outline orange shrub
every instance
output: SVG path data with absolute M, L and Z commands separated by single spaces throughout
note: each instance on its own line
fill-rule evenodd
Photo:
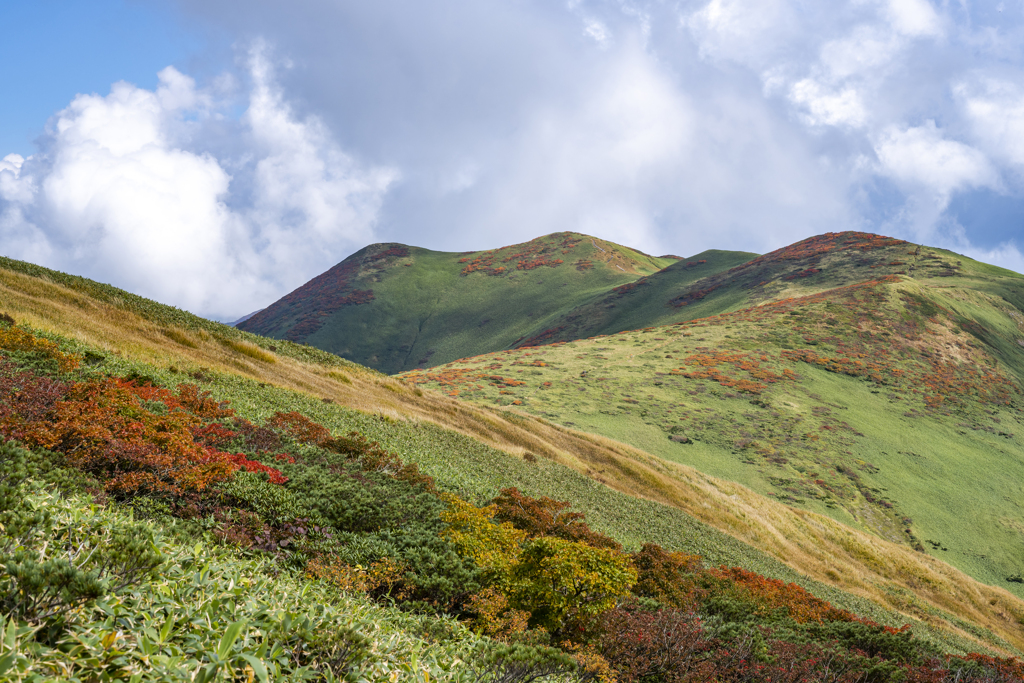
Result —
M 26 443 L 64 452 L 70 465 L 91 473 L 105 481 L 108 490 L 119 492 L 143 491 L 172 494 L 203 491 L 212 484 L 229 479 L 237 469 L 227 454 L 195 441 L 192 430 L 201 424 L 201 418 L 180 407 L 182 396 L 157 387 L 143 386 L 118 378 L 105 378 L 73 385 L 47 416 L 25 424 L 21 436 Z
M 51 341 L 37 337 L 26 331 L 12 325 L 5 327 L 0 325 L 0 349 L 16 351 L 34 352 L 55 361 L 62 372 L 68 372 L 77 368 L 81 362 L 78 356 L 60 351 L 58 345 Z

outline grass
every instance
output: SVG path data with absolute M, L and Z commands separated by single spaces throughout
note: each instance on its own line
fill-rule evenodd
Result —
M 911 551 L 900 560 L 886 559 L 906 568 L 881 574 L 914 576 L 924 551 L 985 583 L 1021 596 L 1019 548 L 1023 529 L 1019 507 L 1024 461 L 1020 440 L 1020 360 L 1021 314 L 1011 303 L 1022 292 L 1021 277 L 1003 270 L 992 274 L 979 264 L 936 251 L 918 251 L 923 264 L 910 276 L 884 272 L 874 286 L 823 289 L 820 282 L 799 291 L 784 283 L 782 294 L 819 292 L 803 298 L 667 327 L 656 327 L 597 338 L 479 356 L 404 377 L 484 405 L 506 406 L 575 428 L 599 433 L 718 478 L 734 481 L 797 509 L 824 515 Z M 687 507 L 697 516 L 807 570 L 812 566 L 834 581 L 846 580 L 838 569 L 828 569 L 828 555 L 839 545 L 846 553 L 842 563 L 861 562 L 878 571 L 880 558 L 872 549 L 846 547 L 840 537 L 829 538 L 829 553 L 809 553 L 805 544 L 786 545 L 801 534 L 795 520 L 745 522 Z M 838 357 L 844 362 L 877 363 L 878 373 L 802 362 L 800 357 Z M 836 255 L 828 254 L 829 286 L 856 281 Z M 717 380 L 701 363 L 721 352 L 743 356 L 748 360 L 710 365 L 730 369 Z M 888 266 L 907 245 L 889 245 L 870 254 Z M 764 369 L 779 378 L 758 388 L 753 374 Z M 952 574 L 938 584 L 953 592 L 961 587 Z M 764 528 L 778 527 L 784 541 L 764 537 Z M 762 367 L 746 372 L 736 366 L 751 362 Z M 955 281 L 944 271 L 957 264 Z M 743 390 L 740 380 L 754 383 L 753 390 Z M 794 373 L 793 379 L 782 379 L 783 369 Z
M 573 233 L 558 233 L 523 244 L 485 252 L 458 254 L 397 245 L 375 245 L 353 255 L 320 278 L 314 280 L 239 326 L 244 329 L 273 337 L 298 340 L 388 373 L 435 365 L 469 355 L 506 348 L 551 325 L 557 317 L 590 298 L 672 264 L 675 260 L 651 257 L 619 245 Z
M 342 593 L 325 582 L 309 582 L 269 558 L 252 558 L 236 549 L 204 542 L 201 535 L 166 517 L 149 523 L 135 520 L 130 510 L 94 505 L 89 499 L 32 490 L 33 507 L 51 514 L 63 526 L 93 524 L 103 528 L 144 527 L 152 531 L 164 562 L 158 574 L 93 604 L 73 610 L 48 637 L 37 637 L 40 629 L 0 614 L 0 673 L 5 681 L 100 680 L 115 673 L 139 681 L 192 681 L 205 672 L 205 680 L 353 680 L 421 680 L 460 681 L 472 678 L 490 644 L 454 620 L 410 614 L 374 603 L 363 595 Z M 303 651 L 305 666 L 296 665 L 297 653 Z M 342 653 L 347 646 L 352 648 L 347 664 Z
M 340 360 L 319 363 L 302 360 L 303 346 L 278 355 L 278 363 L 262 363 L 220 341 L 227 338 L 249 340 L 249 335 L 203 321 L 192 327 L 163 317 L 155 305 L 136 311 L 126 304 L 93 299 L 79 290 L 14 271 L 1 271 L 0 294 L 3 309 L 20 321 L 70 340 L 69 346 L 94 357 L 95 370 L 149 375 L 162 382 L 198 381 L 252 420 L 263 419 L 276 410 L 299 410 L 341 432 L 356 428 L 424 468 L 446 485 L 483 500 L 503 486 L 516 485 L 528 493 L 570 500 L 598 528 L 614 534 L 633 547 L 646 540 L 704 555 L 712 563 L 736 564 L 775 577 L 797 582 L 836 604 L 888 623 L 917 619 L 948 649 L 962 651 L 982 646 L 1008 649 L 1024 646 L 1017 624 L 1024 615 L 1019 601 L 1005 591 L 984 586 L 938 561 L 839 524 L 830 519 L 774 502 L 742 486 L 715 479 L 621 443 L 558 426 L 545 419 L 496 408 L 479 406 L 406 384 Z M 188 334 L 196 348 L 177 343 L 162 331 L 176 325 Z M 540 456 L 534 465 L 519 457 L 527 452 Z M 251 341 L 267 350 L 274 340 Z

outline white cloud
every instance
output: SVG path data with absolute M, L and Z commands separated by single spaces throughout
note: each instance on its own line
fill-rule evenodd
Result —
M 842 79 L 863 75 L 888 66 L 904 46 L 904 42 L 884 26 L 863 25 L 854 27 L 847 35 L 827 42 L 821 47 L 820 63 L 832 79 Z
M 5 200 L 9 202 L 29 202 L 34 192 L 34 188 L 29 178 L 21 178 L 21 170 L 26 160 L 19 154 L 9 154 L 0 161 L 0 200 Z
M 613 239 L 629 234 L 635 245 L 657 250 L 656 232 L 647 204 L 687 151 L 693 132 L 693 115 L 690 103 L 676 92 L 664 74 L 635 45 L 625 49 L 601 81 L 578 93 L 578 99 L 559 107 L 546 107 L 535 110 L 514 146 L 519 150 L 504 168 L 498 184 L 490 187 L 499 206 L 488 219 L 527 239 L 544 232 L 573 229 Z
M 595 19 L 587 19 L 584 25 L 584 34 L 592 39 L 602 47 L 607 47 L 611 39 L 611 35 L 607 27 L 601 22 Z
M 360 247 L 373 240 L 373 220 L 385 191 L 398 177 L 397 171 L 389 168 L 358 170 L 352 160 L 333 141 L 330 133 L 318 118 L 297 119 L 274 84 L 265 46 L 258 45 L 250 51 L 249 63 L 254 85 L 244 120 L 251 132 L 254 150 L 261 158 L 255 163 L 253 202 L 248 214 L 261 242 L 267 245 L 263 250 L 267 259 L 284 267 L 309 256 L 311 241 L 321 248 L 356 245 Z M 301 241 L 297 240 L 297 227 L 301 230 Z M 301 217 L 297 226 L 295 216 Z
M 854 88 L 847 86 L 838 91 L 829 91 L 820 84 L 808 78 L 793 84 L 790 93 L 790 100 L 806 108 L 806 120 L 812 125 L 823 125 L 860 127 L 864 125 L 867 114 L 859 93 Z
M 1000 183 L 998 173 L 982 152 L 966 144 L 953 140 L 945 139 L 933 121 L 929 120 L 923 126 L 901 129 L 890 126 L 877 140 L 875 150 L 881 165 L 880 172 L 912 190 L 923 189 L 946 201 L 952 192 L 969 187 L 983 187 L 998 188 Z
M 297 119 L 275 89 L 265 52 L 256 52 L 249 64 L 254 84 L 242 123 L 225 125 L 222 115 L 212 116 L 213 97 L 172 67 L 159 72 L 159 87 L 153 92 L 124 82 L 114 84 L 109 95 L 79 95 L 55 117 L 45 137 L 44 152 L 25 160 L 8 155 L 0 167 L 0 232 L 7 255 L 86 275 L 211 317 L 231 317 L 258 308 L 339 260 L 343 251 L 368 241 L 381 197 L 395 176 L 385 169 L 362 169 L 343 153 L 317 119 Z M 227 132 L 245 152 L 242 159 L 217 159 L 202 143 Z
M 897 31 L 904 35 L 915 37 L 937 37 L 942 35 L 942 22 L 931 4 L 926 0 L 888 0 L 885 13 L 887 17 Z
M 1024 165 L 1024 90 L 1017 83 L 993 78 L 981 78 L 972 83 L 964 82 L 954 87 L 954 91 L 960 102 L 976 137 L 993 156 L 1016 166 Z
M 502 235 L 525 239 L 549 231 L 570 229 L 633 245 L 652 253 L 694 253 L 711 247 L 762 248 L 780 241 L 794 241 L 814 231 L 851 227 L 842 192 L 828 186 L 835 171 L 824 169 L 803 144 L 762 103 L 742 108 L 740 93 L 719 93 L 700 99 L 681 94 L 670 74 L 655 60 L 636 47 L 616 54 L 614 65 L 599 82 L 589 84 L 572 103 L 537 111 L 514 146 L 519 152 L 503 173 L 491 181 L 487 213 L 475 217 Z
M 711 59 L 725 59 L 756 67 L 760 67 L 777 52 L 798 29 L 797 13 L 788 0 L 711 0 L 703 8 L 683 17 L 683 25 L 690 29 L 699 44 L 701 55 Z

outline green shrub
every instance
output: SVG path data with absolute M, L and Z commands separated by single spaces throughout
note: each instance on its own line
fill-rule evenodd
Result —
M 270 483 L 264 474 L 256 472 L 239 472 L 230 480 L 220 485 L 221 501 L 254 512 L 263 522 L 275 526 L 314 516 L 314 512 L 308 507 L 292 489 Z
M 526 544 L 512 573 L 516 588 L 515 603 L 518 608 L 532 612 L 531 625 L 540 625 L 553 632 L 558 630 L 568 617 L 594 617 L 613 607 L 617 599 L 626 595 L 637 579 L 637 572 L 632 566 L 628 556 L 610 549 L 592 547 L 580 542 L 573 542 L 551 537 L 540 537 Z
M 331 454 L 342 462 L 310 466 L 293 465 L 282 468 L 291 479 L 287 488 L 302 496 L 303 504 L 322 517 L 339 531 L 366 532 L 413 527 L 430 529 L 436 532 L 441 529 L 440 514 L 446 507 L 438 498 L 417 485 L 395 479 L 384 473 L 363 471 L 358 463 L 350 462 Z
M 52 515 L 48 503 L 56 494 L 42 492 L 32 493 L 27 485 L 32 474 L 39 472 L 40 456 L 8 443 L 0 447 L 0 592 L 0 611 L 21 619 L 38 622 L 66 612 L 85 603 L 142 581 L 163 563 L 163 558 L 150 529 L 144 525 L 135 523 L 110 525 L 94 506 L 59 516 Z

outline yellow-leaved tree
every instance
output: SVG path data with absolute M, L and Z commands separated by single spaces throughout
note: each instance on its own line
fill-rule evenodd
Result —
M 514 588 L 513 605 L 532 613 L 531 621 L 553 632 L 560 630 L 567 618 L 582 619 L 596 616 L 615 606 L 618 599 L 625 596 L 637 580 L 637 573 L 628 555 L 612 549 L 591 547 L 585 544 L 552 537 L 541 537 L 532 540 L 524 546 L 512 573 Z

